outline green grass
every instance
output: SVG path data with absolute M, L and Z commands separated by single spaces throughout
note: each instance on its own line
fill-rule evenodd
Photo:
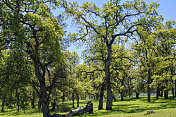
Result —
M 143 97 L 137 100 L 133 98 L 126 98 L 126 100 L 124 101 L 116 100 L 118 101 L 113 102 L 113 109 L 112 111 L 108 110 L 105 110 L 105 99 L 104 102 L 104 110 L 98 110 L 98 100 L 91 100 L 93 103 L 94 109 L 94 113 L 92 114 L 85 114 L 81 116 L 84 117 L 95 117 L 99 116 L 104 117 L 143 117 L 141 116 L 148 117 L 176 117 L 176 100 L 175 100 L 171 98 L 167 100 L 162 99 L 156 100 L 155 97 L 152 97 L 152 99 L 150 103 L 147 102 L 147 98 L 145 97 Z M 16 117 L 14 116 L 21 117 L 42 117 L 42 113 L 31 113 L 31 111 L 35 112 L 35 110 L 33 110 L 27 109 L 29 110 L 24 113 L 24 112 L 17 113 L 14 111 L 9 111 L 4 113 L 0 113 L 0 117 Z M 62 104 L 59 104 L 58 107 L 58 111 L 52 113 L 58 113 L 62 114 L 67 112 L 72 109 L 72 102 L 66 102 Z M 84 106 L 89 100 L 81 100 L 80 102 L 80 106 Z M 151 114 L 147 115 L 143 115 L 148 111 L 152 111 L 151 110 L 155 111 L 156 113 Z

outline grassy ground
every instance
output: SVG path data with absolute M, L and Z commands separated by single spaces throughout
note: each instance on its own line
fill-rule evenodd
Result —
M 145 97 L 138 99 L 137 100 L 133 98 L 128 98 L 124 101 L 120 101 L 118 100 L 113 102 L 113 109 L 112 111 L 102 110 L 98 110 L 98 100 L 90 100 L 93 102 L 94 108 L 94 113 L 92 114 L 87 114 L 81 116 L 83 117 L 95 117 L 99 116 L 104 117 L 143 117 L 176 117 L 176 100 L 171 99 L 171 98 L 167 100 L 161 99 L 157 100 L 153 97 L 151 102 L 149 103 L 147 102 L 147 98 Z M 24 113 L 24 112 L 17 113 L 14 111 L 8 111 L 4 113 L 0 113 L 0 117 L 16 117 L 14 116 L 21 117 L 42 117 L 42 113 L 31 113 L 36 111 L 35 110 L 29 109 Z M 70 102 L 65 102 L 64 104 L 60 104 L 58 107 L 58 109 L 59 111 L 52 113 L 60 113 L 62 114 L 67 112 L 72 109 L 72 107 L 71 109 L 72 103 Z M 88 100 L 84 101 L 84 100 L 80 102 L 80 106 L 82 106 L 86 104 Z M 152 114 L 147 115 L 143 115 L 147 113 L 147 111 L 152 111 L 157 112 Z M 104 109 L 105 107 L 105 101 L 104 103 Z

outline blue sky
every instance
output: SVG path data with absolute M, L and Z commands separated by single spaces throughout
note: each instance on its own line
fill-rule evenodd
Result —
M 176 22 L 176 0 L 143 0 L 147 2 L 147 3 L 156 2 L 160 4 L 159 10 L 158 8 L 158 12 L 161 16 L 162 14 L 164 18 L 164 21 L 173 20 L 175 20 Z M 80 4 L 81 4 L 87 1 L 92 2 L 99 6 L 103 6 L 101 5 L 109 0 L 66 0 L 71 2 L 76 1 Z M 74 44 L 69 48 L 67 49 L 72 52 L 74 51 L 78 51 L 76 52 L 81 56 L 82 51 L 86 48 L 84 46 L 77 48 Z M 74 29 L 72 24 L 71 26 L 69 22 L 69 24 L 67 28 L 68 32 L 72 32 L 75 31 L 75 27 Z M 80 63 L 83 63 L 83 60 L 81 59 Z M 127 0 L 122 0 L 122 2 L 124 2 Z M 55 14 L 58 12 L 56 11 L 53 13 Z

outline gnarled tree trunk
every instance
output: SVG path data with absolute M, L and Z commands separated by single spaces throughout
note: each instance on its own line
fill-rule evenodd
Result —
M 110 73 L 109 69 L 110 71 L 111 58 L 112 54 L 111 45 L 107 45 L 108 51 L 108 55 L 107 59 L 105 63 L 105 74 L 106 78 L 107 92 L 107 99 L 106 106 L 106 110 L 112 110 L 112 95 L 111 84 L 110 77 Z

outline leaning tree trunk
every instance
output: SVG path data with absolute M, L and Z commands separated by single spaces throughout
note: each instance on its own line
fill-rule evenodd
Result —
M 74 110 L 72 110 L 68 113 L 63 116 L 68 117 L 69 117 L 72 116 L 70 117 L 75 116 L 79 116 L 83 114 L 88 112 L 89 113 L 93 113 L 93 103 L 89 102 L 88 102 L 86 106 L 83 106 L 78 108 Z
M 104 82 L 101 88 L 100 94 L 99 103 L 98 110 L 104 109 L 103 108 L 103 99 L 105 87 L 105 86 Z
M 72 110 L 70 112 L 63 115 L 57 114 L 50 115 L 49 117 L 70 117 L 83 115 L 85 113 L 93 113 L 93 103 L 91 103 L 90 100 L 87 104 L 87 105 L 80 107 L 76 108 L 78 109 Z
M 107 59 L 105 63 L 105 74 L 106 78 L 107 92 L 107 99 L 106 106 L 106 110 L 112 110 L 112 92 L 111 88 L 110 75 L 110 70 L 109 72 L 110 68 L 111 60 L 112 53 L 111 46 L 109 45 L 107 45 L 108 51 L 108 55 Z

